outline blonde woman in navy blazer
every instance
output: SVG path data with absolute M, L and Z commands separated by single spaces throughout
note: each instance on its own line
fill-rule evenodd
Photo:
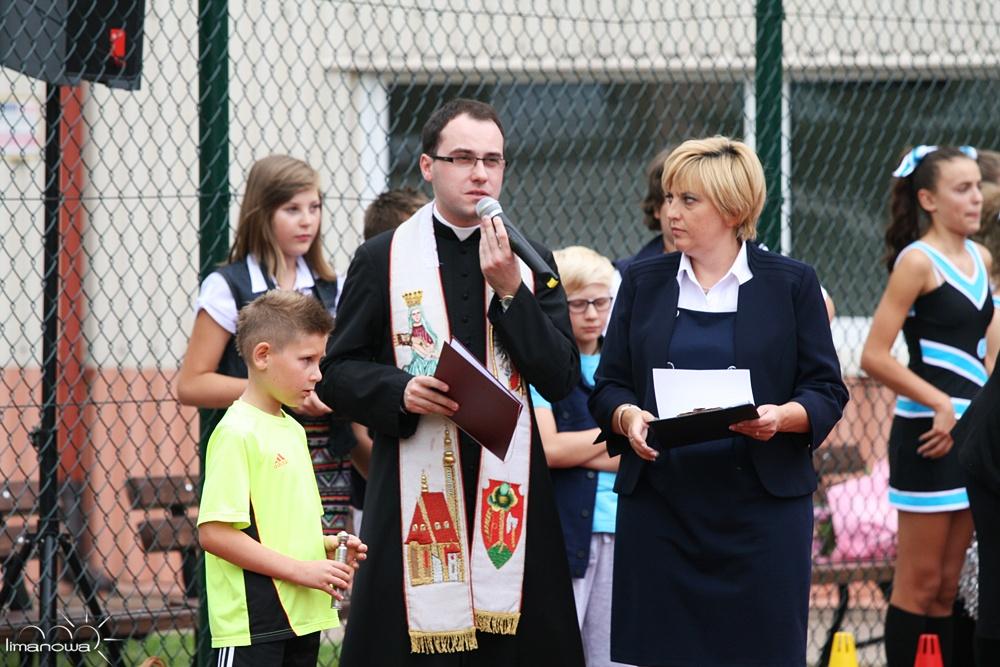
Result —
M 847 400 L 819 283 L 811 266 L 761 249 L 752 242 L 764 200 L 764 176 L 758 157 L 742 142 L 716 137 L 683 143 L 666 160 L 663 177 L 669 226 L 680 252 L 637 262 L 625 270 L 589 405 L 612 454 L 622 456 L 615 488 L 619 495 L 612 615 L 612 659 L 641 665 L 801 667 L 805 663 L 812 532 L 812 495 L 817 483 L 810 456 L 840 418 Z M 760 419 L 734 424 L 731 438 L 673 449 L 658 443 L 647 429 L 655 408 L 651 370 L 669 367 L 698 369 L 749 368 Z

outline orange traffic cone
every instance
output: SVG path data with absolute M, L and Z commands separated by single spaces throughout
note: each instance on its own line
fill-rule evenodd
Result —
M 828 667 L 858 667 L 854 636 L 849 632 L 837 632 L 834 637 L 829 663 Z
M 937 634 L 923 634 L 919 636 L 917 654 L 914 667 L 943 667 L 943 660 L 939 642 L 939 638 Z

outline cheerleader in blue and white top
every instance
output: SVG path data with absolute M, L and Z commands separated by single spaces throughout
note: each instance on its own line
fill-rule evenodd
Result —
M 948 665 L 952 632 L 952 610 L 961 566 L 973 529 L 964 479 L 950 432 L 990 372 L 997 350 L 987 344 L 988 332 L 1000 325 L 1000 317 L 994 324 L 989 279 L 992 260 L 988 250 L 968 238 L 979 229 L 982 204 L 981 179 L 974 148 L 919 146 L 908 152 L 893 175 L 890 223 L 886 231 L 888 284 L 876 311 L 862 357 L 862 369 L 898 394 L 889 442 L 890 502 L 899 512 L 897 560 L 884 633 L 888 667 L 913 666 L 920 633 L 937 633 Z M 905 367 L 892 357 L 890 348 L 901 329 L 908 348 L 909 364 Z

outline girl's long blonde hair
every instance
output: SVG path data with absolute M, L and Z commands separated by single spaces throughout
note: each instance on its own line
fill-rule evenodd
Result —
M 258 260 L 265 275 L 275 276 L 284 265 L 284 258 L 273 233 L 272 219 L 276 210 L 300 192 L 314 188 L 320 193 L 319 174 L 303 161 L 284 155 L 271 155 L 256 162 L 250 171 L 240 212 L 234 242 L 229 255 L 229 263 L 245 260 L 248 255 L 253 255 Z M 326 260 L 323 253 L 321 221 L 315 238 L 303 257 L 316 276 L 325 280 L 335 280 L 335 273 Z

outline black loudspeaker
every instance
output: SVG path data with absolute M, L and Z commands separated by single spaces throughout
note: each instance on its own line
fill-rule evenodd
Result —
M 77 85 L 82 79 L 126 90 L 140 89 L 143 37 L 144 0 L 14 0 L 0 3 L 0 64 L 38 79 L 61 85 Z

